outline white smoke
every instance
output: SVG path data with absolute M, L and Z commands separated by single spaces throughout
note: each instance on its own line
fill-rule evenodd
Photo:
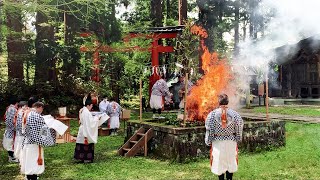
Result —
M 264 17 L 271 14 L 273 15 L 265 25 L 264 35 L 256 40 L 249 39 L 239 44 L 240 52 L 239 56 L 235 58 L 234 65 L 239 66 L 254 67 L 254 71 L 258 74 L 261 72 L 267 72 L 269 63 L 277 58 L 281 57 L 284 59 L 297 51 L 296 43 L 305 38 L 314 37 L 319 41 L 320 27 L 319 18 L 320 20 L 320 0 L 262 0 L 262 1 L 255 10 L 255 13 Z M 236 67 L 235 69 L 240 69 L 238 78 L 241 82 L 238 84 L 249 84 L 250 80 L 247 72 L 243 73 L 243 68 Z M 276 48 L 285 45 L 291 45 L 283 48 L 281 52 L 275 51 Z

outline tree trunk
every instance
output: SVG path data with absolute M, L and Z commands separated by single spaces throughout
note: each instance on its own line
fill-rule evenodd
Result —
M 214 38 L 213 31 L 217 24 L 217 16 L 215 12 L 212 12 L 212 9 L 208 8 L 214 6 L 214 3 L 210 1 L 208 2 L 200 0 L 197 0 L 196 2 L 199 8 L 199 22 L 202 27 L 208 31 L 209 37 L 203 40 L 208 48 L 209 51 L 213 53 L 215 44 L 213 40 Z
M 172 13 L 171 12 L 171 4 L 170 0 L 166 0 L 166 19 L 169 19 L 170 18 Z
M 163 16 L 163 0 L 151 0 L 151 15 L 152 25 L 156 27 L 160 27 L 164 24 L 162 22 Z
M 239 8 L 240 10 L 239 6 L 239 2 L 237 1 L 235 1 L 235 23 L 234 21 L 235 25 L 234 30 L 235 31 L 234 38 L 234 54 L 236 57 L 239 53 L 239 49 L 238 47 L 239 41 L 239 10 L 240 12 Z
M 76 32 L 79 32 L 80 30 L 79 24 L 80 24 L 79 20 L 72 14 L 66 13 L 65 11 L 64 15 L 65 31 L 65 44 L 67 48 L 68 53 L 67 51 L 69 57 L 65 57 L 64 60 L 64 70 L 68 76 L 72 74 L 75 75 L 77 74 L 77 68 L 80 61 L 80 55 L 78 50 L 76 46 L 74 46 Z M 67 9 L 71 11 L 73 10 L 71 9 Z
M 243 29 L 242 27 L 243 33 L 243 41 L 245 41 L 247 37 L 247 24 L 245 19 L 243 22 Z
M 23 80 L 24 76 L 23 71 L 23 61 L 25 53 L 24 43 L 22 41 L 22 28 L 23 28 L 21 11 L 17 6 L 16 8 L 8 9 L 6 15 L 7 20 L 6 24 L 9 30 L 6 41 L 7 45 L 8 59 L 8 73 L 9 79 L 11 78 L 15 78 L 19 80 Z M 13 3 L 19 3 L 19 1 L 15 0 L 9 0 Z
M 179 5 L 178 3 L 179 9 L 179 25 L 184 25 L 186 20 L 187 20 L 187 0 L 179 0 Z
M 253 10 L 254 12 L 253 3 L 254 0 L 249 0 L 249 10 L 250 14 L 249 21 L 249 34 L 250 38 L 253 38 L 254 36 L 254 17 L 255 19 L 254 14 Z
M 37 34 L 35 42 L 36 53 L 36 57 L 35 76 L 36 81 L 44 81 L 42 82 L 51 81 L 56 81 L 55 64 L 56 58 L 53 57 L 55 56 L 54 49 L 55 42 L 54 39 L 54 28 L 48 23 L 49 21 L 47 15 L 42 12 L 38 11 L 36 17 L 36 30 Z
M 222 24 L 223 22 L 224 10 L 225 6 L 224 1 L 219 0 L 217 3 L 218 11 L 218 18 L 219 24 Z M 219 28 L 218 37 L 222 43 L 223 40 L 223 28 Z

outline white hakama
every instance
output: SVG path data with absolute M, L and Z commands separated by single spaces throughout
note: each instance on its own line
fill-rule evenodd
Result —
M 120 119 L 119 116 L 111 116 L 109 122 L 110 120 L 110 129 L 118 129 L 120 126 L 120 121 L 119 123 Z
M 5 150 L 9 151 L 13 151 L 13 145 L 14 141 L 13 143 L 13 138 L 8 138 L 4 136 L 6 135 L 3 135 L 3 146 Z
M 163 101 L 162 96 L 154 95 L 152 93 L 150 100 L 150 105 L 151 109 L 162 109 L 163 107 Z
M 230 140 L 224 140 L 222 141 L 213 141 L 212 143 L 210 160 L 211 164 L 211 170 L 213 174 L 220 175 L 226 173 L 227 170 L 229 173 L 233 173 L 237 171 L 238 169 L 238 153 L 237 142 Z
M 15 137 L 14 148 L 14 157 L 20 159 L 20 155 L 22 147 L 22 143 L 23 143 L 24 136 L 17 136 Z
M 38 175 L 43 173 L 45 169 L 44 162 L 44 152 L 42 147 L 41 149 L 42 165 L 39 165 L 38 163 L 39 149 L 39 145 L 33 144 L 25 144 L 21 152 L 20 160 L 21 172 L 22 174 L 31 175 L 35 174 Z

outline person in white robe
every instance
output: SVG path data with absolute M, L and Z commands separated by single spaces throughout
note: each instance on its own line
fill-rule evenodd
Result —
M 103 99 L 99 104 L 99 110 L 100 112 L 107 113 L 107 108 L 109 104 L 109 103 L 108 99 L 106 95 L 105 96 L 104 94 Z M 105 127 L 109 126 L 108 125 L 108 122 L 106 122 L 102 125 Z
M 153 118 L 156 118 L 156 114 L 157 110 L 160 116 L 163 106 L 164 108 L 163 97 L 165 97 L 165 102 L 168 104 L 172 102 L 172 93 L 170 93 L 169 88 L 167 85 L 166 81 L 164 80 L 164 76 L 165 75 L 161 74 L 160 75 L 161 78 L 153 85 L 150 100 L 150 106 L 153 111 Z
M 38 176 L 43 173 L 45 169 L 44 152 L 44 147 L 51 146 L 55 145 L 56 137 L 56 131 L 48 127 L 45 123 L 44 119 L 41 114 L 45 105 L 41 102 L 37 102 L 33 104 L 33 105 L 31 110 L 25 115 L 26 119 L 25 131 L 23 143 L 20 158 L 21 173 L 26 175 L 26 179 L 30 180 L 34 180 L 38 179 Z
M 97 142 L 98 138 L 98 127 L 107 119 L 99 118 L 98 116 L 93 117 L 92 113 L 89 111 L 91 110 L 93 106 L 91 98 L 91 97 L 90 93 L 86 98 L 84 102 L 84 106 L 79 112 L 80 125 L 76 141 L 76 145 L 74 155 L 74 159 L 82 163 L 92 163 L 94 159 L 94 146 Z
M 100 112 L 106 112 L 109 102 L 107 96 L 103 96 L 103 100 L 99 103 L 99 108 Z
M 117 135 L 117 132 L 120 126 L 120 120 L 121 110 L 121 106 L 116 102 L 114 98 L 112 98 L 111 97 L 110 102 L 107 108 L 107 113 L 110 117 L 109 122 L 110 133 L 111 136 L 116 135 Z
M 14 118 L 16 114 L 18 106 L 18 100 L 14 97 L 10 97 L 9 100 L 10 105 L 7 108 L 4 118 L 6 127 L 3 137 L 3 145 L 4 149 L 8 152 L 8 161 L 11 162 L 18 162 L 18 158 L 17 160 L 14 156 L 14 141 L 15 135 Z
M 238 148 L 237 143 L 241 141 L 242 137 L 243 121 L 240 115 L 235 111 L 227 107 L 229 101 L 227 94 L 221 94 L 218 99 L 220 107 L 214 110 L 208 114 L 205 124 L 206 130 L 205 143 L 209 146 L 211 146 L 210 158 L 211 172 L 219 177 L 219 180 L 224 180 L 226 175 L 226 180 L 232 180 L 233 173 L 235 173 L 238 169 Z

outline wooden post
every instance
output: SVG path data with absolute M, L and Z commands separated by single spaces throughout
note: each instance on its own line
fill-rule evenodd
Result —
M 246 91 L 246 108 L 249 109 L 251 108 L 250 99 L 251 99 L 250 94 L 250 83 L 249 81 L 248 88 Z
M 140 77 L 140 94 L 139 92 L 140 96 L 140 117 L 139 118 L 141 123 L 142 121 L 142 80 Z
M 267 69 L 266 76 L 266 101 L 265 99 L 266 105 L 266 119 L 268 122 L 269 118 L 269 106 L 268 102 L 269 104 L 268 97 L 269 97 L 268 92 L 268 71 Z
M 147 156 L 147 144 L 148 136 L 147 138 L 148 135 L 146 131 L 144 138 L 145 138 L 144 154 L 144 156 Z
M 184 101 L 184 109 L 183 124 L 184 128 L 186 125 L 187 111 L 186 104 L 187 106 L 187 101 L 188 87 L 188 78 L 189 80 L 188 76 L 188 73 L 186 73 L 185 80 L 185 86 Z

